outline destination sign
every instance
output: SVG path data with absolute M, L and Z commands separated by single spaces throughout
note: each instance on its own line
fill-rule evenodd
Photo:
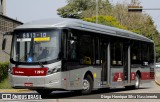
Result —
M 47 37 L 48 34 L 45 32 L 36 32 L 38 33 L 30 32 L 26 32 L 28 33 L 23 33 L 17 34 L 17 38 L 29 38 L 42 37 Z

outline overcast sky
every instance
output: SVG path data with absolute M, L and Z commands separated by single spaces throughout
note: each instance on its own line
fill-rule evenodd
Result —
M 7 2 L 6 1 L 7 16 L 12 17 L 10 18 L 18 19 L 20 21 L 24 22 L 24 23 L 29 21 L 33 21 L 33 20 L 49 18 L 58 17 L 57 13 L 57 9 L 66 5 L 66 0 L 6 0 Z M 139 0 L 141 1 L 141 5 L 145 8 L 160 8 L 160 0 Z M 147 11 L 142 11 L 148 13 L 152 16 L 155 23 L 155 26 L 156 24 L 158 29 L 160 32 L 160 10 L 149 11 L 149 10 Z M 126 1 L 124 2 L 130 3 L 131 0 L 109 0 L 112 2 L 110 3 L 122 2 Z

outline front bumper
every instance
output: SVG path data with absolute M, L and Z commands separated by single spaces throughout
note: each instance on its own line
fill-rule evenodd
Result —
M 52 89 L 64 89 L 64 87 L 62 85 L 62 80 L 61 82 L 62 78 L 61 79 L 62 74 L 61 76 L 62 73 L 58 72 L 59 73 L 50 74 L 52 75 L 42 76 L 18 76 L 10 74 L 9 75 L 10 83 L 13 88 L 21 88 L 19 89 L 23 88 L 32 89 L 38 89 L 45 88 L 49 89 L 47 88 Z M 32 83 L 32 85 L 30 86 L 26 86 L 26 83 Z

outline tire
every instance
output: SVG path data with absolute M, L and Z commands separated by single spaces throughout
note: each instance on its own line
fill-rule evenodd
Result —
M 135 89 L 138 89 L 140 86 L 140 78 L 139 74 L 136 74 L 136 82 L 134 86 Z
M 135 81 L 136 79 L 135 85 L 129 86 L 125 86 L 126 89 L 130 90 L 134 89 L 138 89 L 140 86 L 140 78 L 139 74 L 136 74 L 136 78 Z
M 52 91 L 52 90 L 43 89 L 40 89 L 36 90 L 40 95 L 45 96 L 49 95 Z
M 88 76 L 84 78 L 83 81 L 83 88 L 81 92 L 83 93 L 81 94 L 87 94 L 91 93 L 91 92 L 93 88 L 93 81 L 90 75 L 86 75 Z

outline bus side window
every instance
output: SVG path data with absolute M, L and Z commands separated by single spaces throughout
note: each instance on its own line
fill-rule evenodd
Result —
M 116 42 L 111 42 L 111 65 L 114 66 L 122 66 L 123 64 L 123 42 L 118 41 Z
M 154 61 L 154 49 L 153 51 L 154 47 L 154 44 L 149 44 L 149 64 L 152 63 L 153 65 Z
M 141 49 L 141 43 L 137 41 L 133 41 L 131 45 L 131 62 L 132 66 L 134 64 L 141 64 L 141 51 L 142 47 Z
M 90 65 L 93 64 L 93 40 L 91 36 L 89 35 L 82 35 L 81 37 L 80 35 L 79 46 L 79 52 L 80 60 L 80 64 Z

